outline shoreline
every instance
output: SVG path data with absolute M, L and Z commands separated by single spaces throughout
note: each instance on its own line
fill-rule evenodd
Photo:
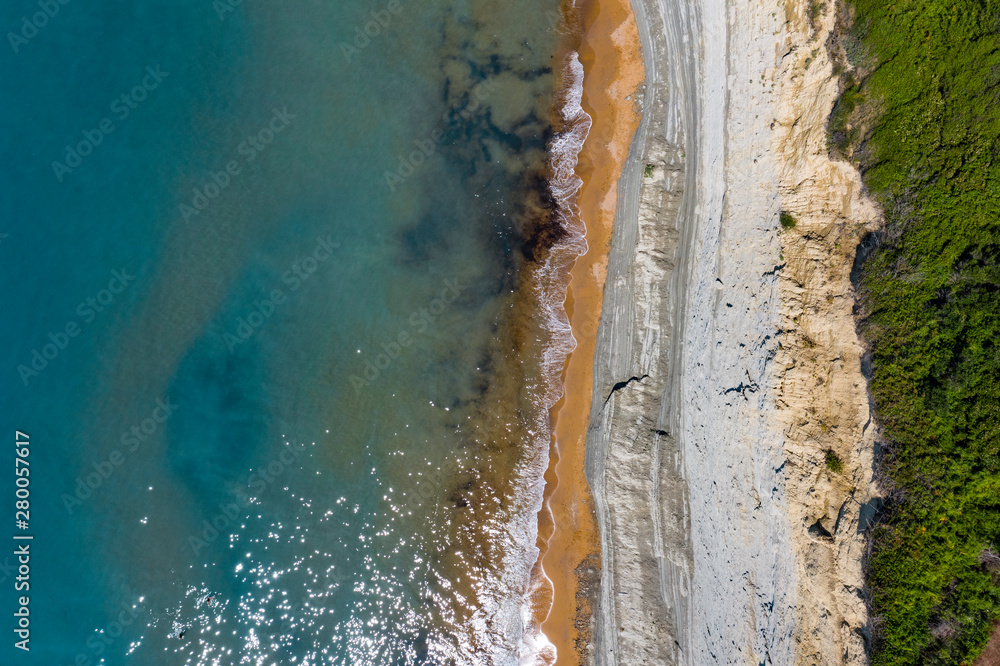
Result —
M 588 664 L 592 610 L 590 606 L 600 566 L 599 540 L 590 489 L 583 469 L 591 400 L 596 333 L 601 312 L 608 253 L 613 229 L 619 175 L 640 119 L 634 95 L 643 84 L 644 74 L 637 28 L 628 0 L 590 0 L 578 11 L 582 32 L 577 54 L 584 70 L 582 107 L 592 120 L 591 130 L 579 153 L 576 173 L 583 181 L 576 200 L 579 218 L 586 227 L 587 251 L 573 262 L 564 307 L 577 345 L 567 357 L 562 372 L 563 397 L 550 409 L 552 435 L 542 510 L 539 514 L 539 564 L 545 587 L 541 631 L 556 650 L 556 664 Z

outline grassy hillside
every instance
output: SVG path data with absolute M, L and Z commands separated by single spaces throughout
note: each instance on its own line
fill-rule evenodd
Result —
M 872 352 L 871 388 L 884 438 L 879 472 L 892 491 L 880 524 L 872 531 L 873 552 L 868 571 L 874 621 L 875 665 L 969 664 L 986 643 L 993 621 L 1000 617 L 1000 557 L 1000 442 L 1000 0 L 902 1 L 847 0 L 853 21 L 840 43 L 857 70 L 845 81 L 845 90 L 830 119 L 831 149 L 856 161 L 867 186 L 886 211 L 886 228 L 859 275 L 861 331 Z

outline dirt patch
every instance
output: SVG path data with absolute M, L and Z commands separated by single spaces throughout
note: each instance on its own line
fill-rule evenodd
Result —
M 979 657 L 973 662 L 973 666 L 1000 666 L 1000 622 L 995 626 L 995 630 L 990 640 L 986 647 Z

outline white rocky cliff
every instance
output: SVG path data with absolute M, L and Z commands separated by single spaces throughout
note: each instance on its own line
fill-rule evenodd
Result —
M 850 268 L 861 233 L 876 221 L 878 213 L 861 199 L 857 175 L 848 165 L 831 163 L 825 152 L 825 122 L 838 90 L 824 42 L 834 23 L 832 8 L 807 19 L 805 1 L 637 0 L 634 4 L 647 70 L 643 120 L 622 178 L 595 364 L 595 389 L 586 464 L 602 533 L 602 576 L 591 657 L 596 664 L 863 664 L 865 612 L 860 592 L 863 537 L 858 528 L 860 506 L 870 497 L 872 433 L 851 308 Z M 800 223 L 784 231 L 778 223 L 780 210 L 791 211 Z M 837 473 L 826 464 L 828 450 L 844 464 Z

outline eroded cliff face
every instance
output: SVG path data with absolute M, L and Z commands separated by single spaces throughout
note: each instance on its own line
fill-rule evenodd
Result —
M 779 157 L 781 205 L 797 223 L 780 234 L 784 264 L 780 284 L 783 337 L 775 362 L 777 415 L 782 424 L 788 462 L 785 469 L 788 518 L 795 538 L 799 612 L 797 663 L 864 664 L 866 612 L 862 597 L 862 559 L 865 547 L 861 508 L 872 499 L 873 452 L 876 432 L 869 407 L 866 382 L 861 369 L 863 349 L 857 337 L 853 312 L 854 294 L 850 276 L 858 244 L 866 232 L 876 227 L 880 212 L 862 194 L 860 176 L 850 164 L 828 159 L 826 121 L 838 94 L 838 83 L 826 45 L 836 20 L 833 6 L 814 6 L 811 18 L 808 0 L 787 1 L 785 51 L 777 78 L 780 101 L 774 129 L 775 151 Z
M 852 310 L 851 268 L 859 238 L 877 222 L 877 211 L 861 197 L 860 180 L 849 164 L 831 162 L 826 153 L 826 120 L 838 92 L 825 42 L 834 24 L 833 7 L 810 6 L 808 1 L 645 0 L 634 3 L 647 64 L 644 119 L 622 178 L 595 362 L 594 393 L 587 462 L 602 537 L 602 576 L 594 632 L 594 662 L 602 664 L 864 664 L 861 507 L 870 499 L 873 433 Z M 798 220 L 793 229 L 781 227 L 781 210 Z

